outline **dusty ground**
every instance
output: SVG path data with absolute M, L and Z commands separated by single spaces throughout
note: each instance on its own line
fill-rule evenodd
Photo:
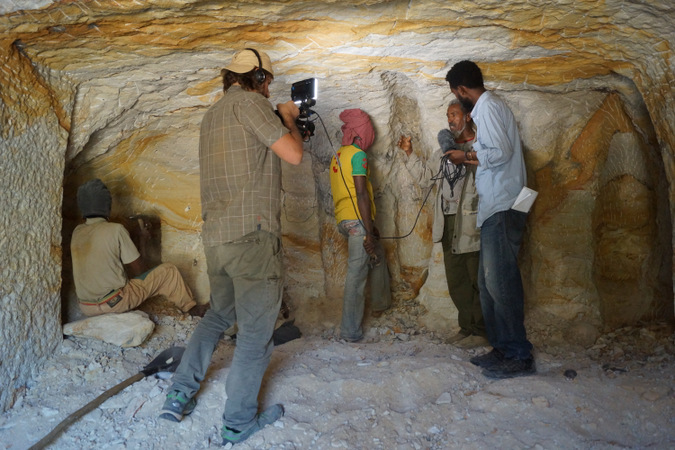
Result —
M 283 403 L 287 415 L 235 448 L 248 449 L 362 449 L 535 448 L 552 449 L 675 448 L 675 335 L 665 323 L 625 329 L 601 336 L 588 350 L 568 343 L 554 324 L 528 325 L 530 338 L 536 346 L 537 376 L 497 381 L 485 378 L 467 359 L 488 349 L 463 350 L 443 343 L 443 337 L 413 329 L 402 309 L 366 323 L 371 343 L 348 344 L 335 339 L 332 328 L 305 329 L 305 337 L 276 347 L 261 393 L 262 404 Z M 149 311 L 157 326 L 150 338 L 141 347 L 124 349 L 98 341 L 79 338 L 66 338 L 11 410 L 0 415 L 0 449 L 26 449 L 47 434 L 64 418 L 112 386 L 133 375 L 167 347 L 184 344 L 198 320 Z M 148 377 L 127 388 L 68 428 L 49 448 L 62 449 L 196 449 L 219 447 L 224 385 L 235 343 L 227 338 L 219 344 L 195 411 L 179 425 L 156 418 L 171 380 Z M 577 372 L 572 380 L 562 374 L 569 368 Z

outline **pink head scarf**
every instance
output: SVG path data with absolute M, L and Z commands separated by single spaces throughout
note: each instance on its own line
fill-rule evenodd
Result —
M 362 150 L 366 151 L 372 144 L 374 140 L 374 130 L 368 114 L 359 109 L 348 109 L 340 113 L 339 117 L 345 124 L 341 127 L 343 134 L 341 145 L 350 145 L 354 143 L 356 138 L 361 138 L 356 143 Z

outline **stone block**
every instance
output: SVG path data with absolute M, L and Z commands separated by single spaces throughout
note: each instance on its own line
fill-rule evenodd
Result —
M 63 334 L 68 335 L 92 338 L 101 340 L 105 342 L 123 347 L 134 347 L 140 345 L 152 332 L 154 328 L 154 323 L 149 319 L 147 314 L 141 311 L 132 311 L 127 313 L 117 314 L 106 314 L 89 318 L 66 324 L 63 328 Z

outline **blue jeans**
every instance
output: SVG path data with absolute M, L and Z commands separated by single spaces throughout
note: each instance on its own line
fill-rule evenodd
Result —
M 524 296 L 521 276 L 518 264 L 518 255 L 521 244 L 527 217 L 526 213 L 512 210 L 495 213 L 483 223 L 481 229 L 481 241 L 479 271 L 479 287 L 482 310 L 485 322 L 488 340 L 494 348 L 503 352 L 506 358 L 525 359 L 531 357 L 532 344 L 527 340 L 524 324 Z
M 171 389 L 180 391 L 192 398 L 197 392 L 209 366 L 213 352 L 223 332 L 236 323 L 238 327 L 236 345 L 226 384 L 227 399 L 223 416 L 225 426 L 242 431 L 252 427 L 259 407 L 257 399 L 264 373 L 269 363 L 273 347 L 272 335 L 281 304 L 282 288 L 282 271 L 281 246 L 279 238 L 265 231 L 255 231 L 237 241 L 205 249 L 211 293 L 210 308 L 194 330 L 180 364 L 174 375 Z
M 361 327 L 365 302 L 365 288 L 369 270 L 371 274 L 371 307 L 373 311 L 382 311 L 388 309 L 391 304 L 391 295 L 389 274 L 384 252 L 380 244 L 376 242 L 376 252 L 379 263 L 370 265 L 370 258 L 363 246 L 366 231 L 358 221 L 346 220 L 337 225 L 340 233 L 348 237 L 348 268 L 344 289 L 342 318 L 340 330 L 340 335 L 343 339 L 352 340 L 359 340 L 364 336 Z

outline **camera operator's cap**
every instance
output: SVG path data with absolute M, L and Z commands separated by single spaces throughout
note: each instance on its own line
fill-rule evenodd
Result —
M 259 63 L 258 58 L 254 52 L 248 49 L 244 49 L 236 53 L 233 57 L 232 61 L 224 68 L 230 71 L 237 73 L 246 73 L 252 71 L 255 67 L 259 67 Z M 260 62 L 262 62 L 262 68 L 274 76 L 271 61 L 268 55 L 262 51 L 258 51 L 260 58 Z

